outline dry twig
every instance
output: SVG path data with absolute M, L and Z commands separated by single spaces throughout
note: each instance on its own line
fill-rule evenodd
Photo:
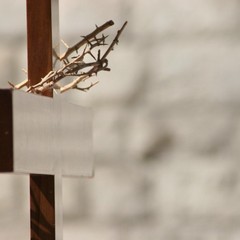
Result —
M 59 57 L 56 58 L 61 62 L 62 67 L 56 71 L 51 71 L 45 76 L 41 80 L 38 84 L 32 86 L 27 88 L 26 91 L 29 92 L 41 94 L 49 89 L 58 89 L 61 93 L 67 91 L 71 89 L 75 89 L 83 91 L 87 91 L 97 84 L 99 82 L 92 83 L 87 87 L 82 87 L 78 86 L 78 84 L 85 81 L 91 77 L 97 75 L 101 71 L 110 71 L 107 58 L 109 54 L 114 48 L 114 46 L 118 44 L 120 35 L 128 23 L 126 21 L 121 28 L 117 33 L 115 37 L 109 45 L 106 42 L 107 36 L 101 32 L 115 24 L 113 21 L 109 21 L 98 27 L 97 25 L 95 30 L 89 34 L 83 37 L 83 39 L 78 42 L 70 47 L 63 41 L 63 44 L 67 47 L 67 51 Z M 9 83 L 13 88 L 17 89 L 21 89 L 27 86 L 28 80 L 25 80 L 19 84 L 15 85 Z M 59 82 L 67 77 L 71 77 L 74 79 L 70 82 L 62 86 L 59 86 Z M 105 52 L 102 55 L 102 50 L 103 46 L 108 46 Z M 90 56 L 91 61 L 87 61 L 85 57 Z

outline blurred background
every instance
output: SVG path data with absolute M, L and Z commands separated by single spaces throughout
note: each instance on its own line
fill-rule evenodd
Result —
M 78 41 L 79 37 L 92 31 L 94 27 L 112 19 L 116 25 L 108 31 L 113 36 L 126 19 L 129 23 L 120 39 L 120 43 L 109 56 L 111 72 L 99 74 L 100 83 L 87 93 L 73 91 L 65 94 L 67 100 L 86 106 L 91 106 L 94 111 L 94 135 L 95 169 L 96 175 L 94 179 L 64 179 L 63 193 L 64 211 L 64 239 L 105 240 L 226 240 L 240 240 L 240 176 L 239 172 L 240 142 L 240 37 L 239 29 L 240 21 L 240 0 L 167 0 L 105 0 L 101 1 L 93 0 L 60 0 L 60 21 L 61 37 L 70 45 Z M 7 81 L 19 82 L 26 77 L 20 68 L 26 68 L 26 56 L 25 1 L 0 1 L 0 87 L 8 87 Z M 0 196 L 0 240 L 28 239 L 29 216 L 28 209 L 29 200 L 28 176 L 1 175 L 0 176 L 1 187 Z

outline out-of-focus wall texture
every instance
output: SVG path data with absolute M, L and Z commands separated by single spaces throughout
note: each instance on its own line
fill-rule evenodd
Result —
M 100 83 L 88 93 L 77 92 L 66 94 L 66 98 L 81 104 L 91 106 L 95 111 L 94 127 L 95 161 L 96 175 L 94 179 L 64 179 L 64 239 L 105 240 L 194 240 L 236 240 L 240 239 L 240 92 L 240 0 L 149 0 L 90 0 L 60 0 L 61 28 L 62 38 L 71 45 L 83 35 L 94 29 L 95 24 L 99 25 L 112 18 L 116 24 L 109 34 L 114 34 L 125 20 L 129 21 L 128 27 L 121 37 L 120 43 L 109 57 L 112 72 L 99 74 Z M 0 87 L 7 87 L 6 81 L 17 82 L 25 78 L 20 69 L 26 66 L 25 2 L 19 1 L 0 1 Z M 0 208 L 0 240 L 22 239 L 28 235 L 28 194 L 27 177 L 1 175 Z

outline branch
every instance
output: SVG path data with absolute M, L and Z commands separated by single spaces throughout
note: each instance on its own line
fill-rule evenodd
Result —
M 120 36 L 127 24 L 126 21 L 121 28 L 117 32 L 116 36 L 109 45 L 104 53 L 101 57 L 101 48 L 106 45 L 108 45 L 106 42 L 107 36 L 102 33 L 103 31 L 114 24 L 114 21 L 109 21 L 97 28 L 92 32 L 86 36 L 80 41 L 71 47 L 69 47 L 64 41 L 64 45 L 67 47 L 67 51 L 60 57 L 56 58 L 62 63 L 62 67 L 55 71 L 50 71 L 47 75 L 42 78 L 40 82 L 30 87 L 25 91 L 40 94 L 49 89 L 59 89 L 61 93 L 71 89 L 75 89 L 80 90 L 85 92 L 89 90 L 99 82 L 92 83 L 87 87 L 82 87 L 77 85 L 93 76 L 97 76 L 100 71 L 110 71 L 107 58 L 109 54 L 114 48 L 114 46 L 118 44 Z M 26 80 L 21 83 L 16 85 L 9 83 L 12 87 L 16 89 L 20 89 L 27 86 L 28 80 Z M 73 79 L 69 83 L 62 86 L 58 83 L 62 80 L 67 77 L 72 77 L 67 80 Z M 86 57 L 87 55 L 91 56 L 90 60 Z M 101 37 L 97 35 L 101 33 Z M 76 50 L 76 52 L 73 56 L 73 54 Z
M 105 59 L 108 55 L 114 48 L 114 46 L 118 44 L 119 42 L 119 38 L 121 34 L 126 26 L 128 22 L 126 21 L 123 25 L 121 29 L 119 30 L 118 30 L 117 34 L 112 42 L 103 56 L 102 56 L 101 60 Z
M 106 23 L 99 27 L 96 26 L 96 29 L 91 33 L 86 36 L 80 41 L 71 47 L 69 47 L 67 51 L 60 57 L 60 61 L 61 61 L 66 58 L 85 44 L 92 39 L 101 32 L 108 28 L 109 27 L 115 24 L 114 23 L 111 19 L 110 21 L 106 22 Z

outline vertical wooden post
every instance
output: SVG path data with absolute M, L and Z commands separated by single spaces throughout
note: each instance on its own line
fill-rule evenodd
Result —
M 28 72 L 29 86 L 33 85 L 39 82 L 48 72 L 52 70 L 52 28 L 51 5 L 51 0 L 27 0 L 27 37 L 28 59 Z M 50 175 L 36 175 L 30 174 L 30 198 L 31 210 L 31 240 L 55 240 L 55 221 L 54 176 Z M 52 91 L 48 91 L 44 95 L 52 97 Z
M 52 29 L 51 6 L 51 0 L 40 0 L 42 1 L 34 0 L 27 0 L 27 34 L 28 56 L 28 74 L 29 86 L 36 84 L 50 71 L 52 70 Z M 52 91 L 47 94 L 52 97 Z

